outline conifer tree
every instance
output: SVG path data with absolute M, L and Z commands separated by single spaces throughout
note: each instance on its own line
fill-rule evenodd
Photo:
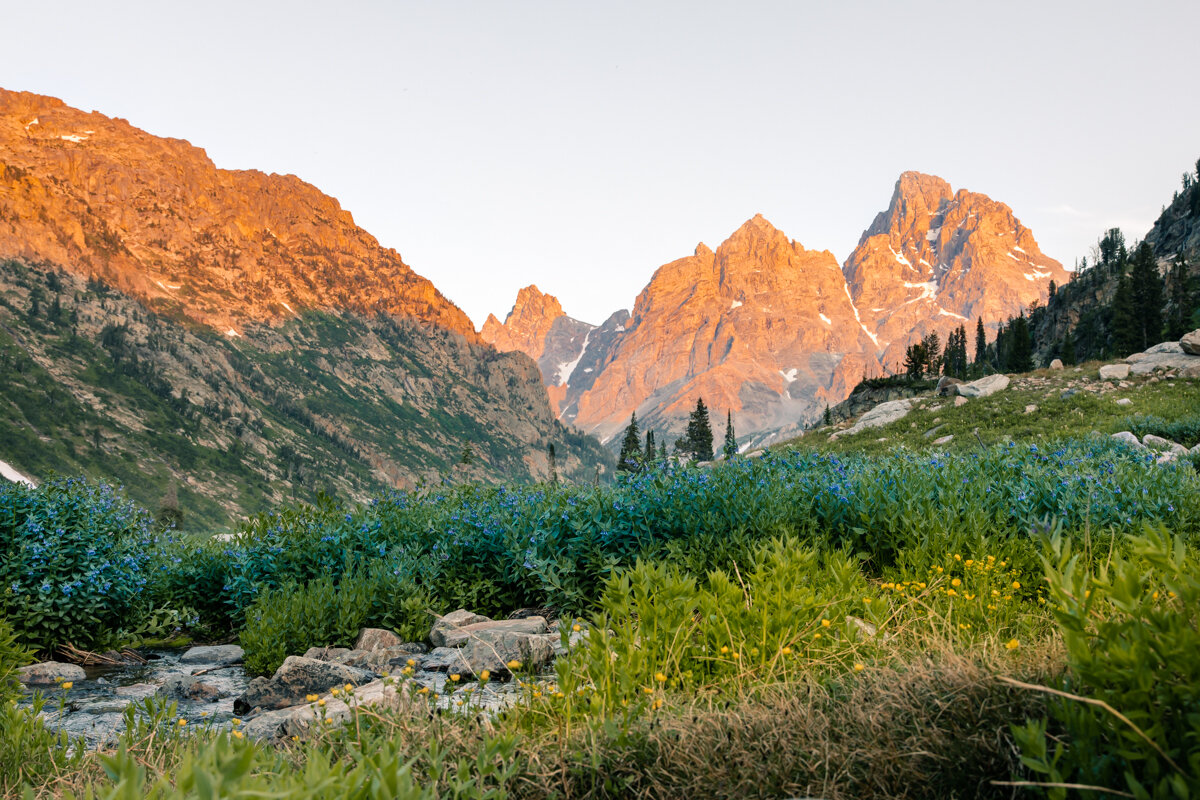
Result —
M 550 483 L 558 483 L 558 478 L 556 464 L 556 453 L 554 444 L 550 443 L 547 450 L 548 470 L 548 479 Z
M 831 411 L 829 406 L 827 403 L 825 406 L 823 417 L 824 424 L 828 426 L 833 424 Z
M 646 466 L 653 464 L 657 457 L 657 453 L 655 443 L 655 436 L 653 430 L 647 430 L 645 440 L 645 449 L 643 455 L 643 464 Z
M 737 455 L 738 449 L 732 419 L 732 415 L 731 410 L 727 412 L 727 423 L 723 446 L 723 453 L 726 459 L 732 459 Z
M 631 415 L 631 420 L 625 432 L 617 464 L 618 471 L 630 472 L 638 470 L 641 453 L 641 446 L 635 411 Z
M 697 405 L 689 420 L 686 440 L 688 451 L 695 459 L 704 461 L 711 460 L 713 456 L 713 437 L 707 409 L 702 398 L 698 398 Z
M 1068 326 L 1061 345 L 1061 357 L 1064 364 L 1069 366 L 1076 364 L 1076 347 L 1071 327 Z
M 940 338 L 935 330 L 926 335 L 922 341 L 925 355 L 925 364 L 924 373 L 925 377 L 936 377 L 939 373 L 941 369 L 941 357 L 940 359 L 941 347 Z
M 1161 341 L 1163 332 L 1163 318 L 1164 296 L 1163 281 L 1157 267 L 1157 261 L 1152 248 L 1148 242 L 1142 241 L 1136 250 L 1133 258 L 1130 276 L 1136 336 L 1135 350 L 1144 350 Z
M 1007 371 L 1018 373 L 1031 371 L 1033 367 L 1032 352 L 1032 342 L 1028 322 L 1022 313 L 1010 323 L 1009 330 L 1010 339 L 1008 346 Z
M 987 345 L 985 328 L 981 316 L 978 316 L 977 321 L 975 344 L 974 362 L 977 372 L 982 373 L 986 361 Z
M 1130 276 L 1121 275 L 1111 303 L 1111 322 L 1110 326 L 1112 350 L 1117 356 L 1124 357 L 1136 351 L 1138 339 L 1138 324 L 1134 314 L 1134 299 Z
M 1167 320 L 1166 339 L 1177 340 L 1192 329 L 1192 316 L 1194 301 L 1194 292 L 1183 254 L 1179 252 L 1172 265 L 1169 278 L 1170 292 L 1170 308 Z

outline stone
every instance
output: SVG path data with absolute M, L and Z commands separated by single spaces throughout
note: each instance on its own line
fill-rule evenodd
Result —
M 1064 370 L 1064 365 L 1061 359 L 1056 358 L 1051 361 L 1049 365 L 1049 369 L 1054 370 Z
M 460 647 L 466 644 L 468 640 L 480 633 L 487 631 L 503 632 L 525 634 L 545 634 L 549 630 L 545 618 L 538 616 L 519 619 L 481 622 L 463 626 L 454 630 L 446 631 L 443 635 L 443 646 L 450 647 Z
M 940 396 L 947 396 L 954 393 L 953 387 L 963 384 L 963 381 L 950 376 L 942 376 L 937 383 L 935 389 L 935 393 Z
M 460 609 L 441 617 L 433 624 L 429 636 L 429 640 L 435 648 L 446 646 L 445 641 L 445 635 L 449 632 L 468 625 L 491 621 L 490 618 L 470 612 L 464 609 Z
M 1145 449 L 1145 447 L 1132 432 L 1127 431 L 1123 431 L 1114 434 L 1110 437 L 1137 449 Z
M 329 688 L 346 684 L 360 685 L 371 681 L 376 677 L 368 671 L 344 665 L 296 656 L 289 656 L 270 679 L 259 677 L 250 682 L 245 692 L 234 701 L 234 713 L 245 713 L 255 708 L 268 709 L 282 708 L 303 702 L 306 695 L 323 692 Z
M 1129 376 L 1131 367 L 1127 364 L 1108 364 L 1099 367 L 1099 378 L 1102 380 L 1123 380 Z
M 1200 356 L 1189 355 L 1180 352 L 1178 353 L 1168 353 L 1150 354 L 1133 364 L 1130 368 L 1131 374 L 1137 376 L 1148 375 L 1159 370 L 1176 370 L 1185 371 L 1200 364 Z
M 1038 406 L 1034 404 L 1029 404 L 1025 406 L 1024 411 L 1025 414 L 1030 414 L 1034 413 L 1038 411 Z
M 520 661 L 522 670 L 538 671 L 553 660 L 555 646 L 552 640 L 559 639 L 556 635 L 540 635 L 501 630 L 487 630 L 474 633 L 461 649 L 462 659 L 465 663 L 462 673 L 477 677 L 485 669 L 497 677 L 510 674 L 509 662 Z
M 955 435 L 950 434 L 938 438 L 933 441 L 932 444 L 937 445 L 942 445 L 947 444 L 953 440 Z
M 314 647 L 308 649 L 303 655 L 303 657 L 318 660 L 336 662 L 340 663 L 340 659 L 346 656 L 352 652 L 349 648 L 329 647 Z
M 364 628 L 360 632 L 353 649 L 371 652 L 402 644 L 404 642 L 393 632 L 385 629 L 371 628 Z
M 353 650 L 338 658 L 336 662 L 360 668 L 367 669 L 377 674 L 390 673 L 398 667 L 403 667 L 409 659 L 425 653 L 429 650 L 425 645 L 417 643 L 403 643 L 386 648 L 372 651 L 362 650 Z
M 995 374 L 958 386 L 957 391 L 960 396 L 971 398 L 980 398 L 989 396 L 1007 388 L 1010 382 L 1008 376 L 1001 374 Z
M 1115 402 L 1117 405 L 1126 406 L 1132 405 L 1132 399 L 1125 397 L 1123 398 L 1118 398 Z
M 427 654 L 419 658 L 420 670 L 437 672 L 456 671 L 461 671 L 465 670 L 466 665 L 460 648 L 436 647 Z
M 180 659 L 180 664 L 198 664 L 224 666 L 241 663 L 244 657 L 243 649 L 239 646 L 234 644 L 207 646 L 200 646 L 191 648 L 184 653 Z
M 1200 328 L 1185 334 L 1179 341 L 1180 348 L 1183 353 L 1195 356 L 1200 356 Z
M 23 684 L 33 686 L 51 685 L 64 681 L 80 681 L 86 679 L 86 673 L 82 667 L 74 664 L 52 661 L 46 661 L 22 667 L 17 670 L 18 680 Z
M 213 702 L 220 698 L 220 690 L 194 676 L 186 675 L 174 675 L 167 678 L 163 685 L 158 689 L 157 694 L 170 700 L 179 700 Z
M 240 729 L 246 738 L 258 741 L 264 741 L 283 737 L 282 726 L 285 720 L 298 710 L 293 707 L 262 712 L 245 721 Z
M 1188 451 L 1190 455 L 1196 456 L 1200 456 L 1200 444 L 1197 444 Z
M 967 398 L 962 396 L 959 396 L 954 398 L 954 407 L 961 407 L 969 402 Z
M 1180 444 L 1159 436 L 1151 434 L 1147 434 L 1142 439 L 1142 444 L 1149 449 L 1160 452 L 1168 452 L 1177 456 L 1187 454 L 1188 450 Z
M 902 418 L 908 414 L 914 401 L 910 399 L 900 399 L 882 403 L 867 412 L 852 426 L 838 435 L 845 436 L 852 435 L 866 429 L 884 426 Z
M 1068 399 L 1078 394 L 1080 392 L 1074 388 L 1070 388 L 1065 390 L 1060 393 L 1060 399 Z

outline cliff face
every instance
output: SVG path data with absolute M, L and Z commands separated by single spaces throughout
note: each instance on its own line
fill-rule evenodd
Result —
M 850 291 L 865 324 L 879 339 L 878 354 L 886 368 L 899 369 L 909 344 L 935 330 L 944 342 L 950 331 L 982 317 L 986 326 L 994 327 L 1036 301 L 1046 302 L 1051 280 L 1062 286 L 1070 277 L 1060 263 L 1042 254 L 1030 230 L 1021 225 L 1007 205 L 961 189 L 957 193 L 941 178 L 908 171 L 900 176 L 888 208 L 878 215 L 842 268 Z
M 0 257 L 57 264 L 82 276 L 101 279 L 162 313 L 237 332 L 252 322 L 283 320 L 307 309 L 337 309 L 407 316 L 478 340 L 469 319 L 424 278 L 413 272 L 393 249 L 383 248 L 335 200 L 294 176 L 217 169 L 204 152 L 185 141 L 152 136 L 125 121 L 74 109 L 54 98 L 0 89 Z

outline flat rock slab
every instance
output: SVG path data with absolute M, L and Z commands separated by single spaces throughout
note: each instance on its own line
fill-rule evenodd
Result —
M 65 681 L 80 681 L 86 679 L 86 674 L 83 668 L 74 664 L 52 661 L 46 661 L 22 667 L 17 670 L 17 677 L 20 682 L 27 685 L 50 685 Z
M 492 621 L 488 618 L 463 609 L 459 609 L 438 619 L 431 628 L 429 637 L 430 641 L 435 648 L 446 646 L 445 637 L 447 633 L 464 627 L 468 625 Z
M 227 645 L 193 647 L 186 651 L 180 658 L 180 664 L 197 664 L 226 666 L 241 663 L 244 656 L 243 649 L 237 645 L 231 644 Z
M 1200 356 L 1189 355 L 1180 352 L 1178 353 L 1171 353 L 1149 354 L 1129 367 L 1130 373 L 1137 376 L 1141 376 L 1150 374 L 1157 370 L 1181 369 L 1185 371 L 1196 366 L 1200 366 Z
M 969 398 L 980 398 L 989 396 L 1007 388 L 1010 382 L 1008 376 L 1001 374 L 997 374 L 985 377 L 956 387 L 958 395 Z
M 888 401 L 880 404 L 868 411 L 851 427 L 844 431 L 833 434 L 837 437 L 852 435 L 869 428 L 881 427 L 900 419 L 907 415 L 915 401 L 911 398 Z
M 549 629 L 546 619 L 540 616 L 532 616 L 518 619 L 479 622 L 463 626 L 456 629 L 444 631 L 443 638 L 445 647 L 462 647 L 473 637 L 481 633 L 490 631 L 537 635 L 547 633 Z

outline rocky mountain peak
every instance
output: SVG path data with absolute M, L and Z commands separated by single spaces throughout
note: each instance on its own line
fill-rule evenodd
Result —
M 72 108 L 56 98 L 0 89 L 0 257 L 57 264 L 136 296 L 156 311 L 236 333 L 255 322 L 281 322 L 306 309 L 348 310 L 406 316 L 454 331 L 477 342 L 470 320 L 425 278 L 412 271 L 395 250 L 383 247 L 334 199 L 294 176 L 217 168 L 202 150 L 182 140 L 154 136 L 122 120 Z
M 526 353 L 535 360 L 540 359 L 544 350 L 546 337 L 555 320 L 565 315 L 560 302 L 553 296 L 541 292 L 535 284 L 519 289 L 515 302 L 502 325 L 494 315 L 489 315 L 480 333 L 481 338 L 503 352 L 518 351 Z

